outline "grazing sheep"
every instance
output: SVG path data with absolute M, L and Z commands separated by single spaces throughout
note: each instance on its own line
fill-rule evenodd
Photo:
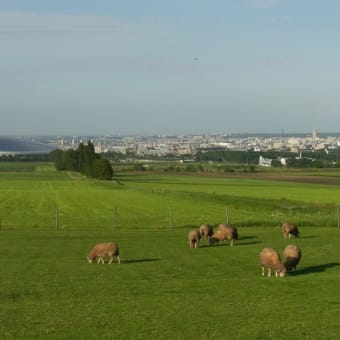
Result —
M 201 238 L 201 235 L 199 231 L 197 230 L 191 230 L 188 235 L 189 245 L 190 248 L 197 248 Z
M 268 277 L 272 276 L 271 275 L 271 270 L 274 270 L 275 272 L 276 277 L 284 277 L 286 273 L 286 269 L 284 265 L 281 262 L 280 256 L 278 252 L 272 248 L 265 248 L 261 251 L 260 256 L 260 261 L 262 269 L 262 276 L 264 276 L 265 267 L 269 268 L 268 269 Z
M 115 243 L 102 243 L 94 246 L 92 250 L 90 252 L 87 257 L 89 263 L 92 263 L 97 257 L 97 261 L 98 265 L 100 263 L 104 264 L 104 257 L 109 257 L 109 264 L 112 264 L 114 255 L 117 261 L 119 265 L 120 264 L 120 260 L 119 251 L 118 245 Z
M 214 244 L 220 241 L 224 241 L 229 240 L 230 242 L 230 246 L 234 246 L 234 240 L 238 240 L 238 233 L 236 228 L 228 224 L 220 224 L 217 231 L 213 233 L 213 234 L 209 240 L 209 244 Z
M 204 235 L 205 239 L 209 239 L 213 234 L 213 229 L 211 225 L 207 224 L 202 224 L 200 227 L 200 233 L 203 238 Z
M 295 224 L 289 223 L 284 223 L 282 226 L 282 230 L 284 238 L 285 238 L 286 240 L 288 235 L 288 238 L 295 237 L 299 237 L 300 234 L 298 229 Z
M 297 265 L 299 262 L 302 256 L 302 253 L 300 247 L 296 245 L 287 245 L 285 249 L 284 250 L 284 260 L 285 258 L 284 266 L 286 267 L 287 271 L 295 270 Z

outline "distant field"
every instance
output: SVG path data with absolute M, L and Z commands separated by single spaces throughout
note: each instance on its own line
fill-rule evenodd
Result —
M 279 228 L 240 228 L 240 239 L 233 248 L 223 244 L 209 247 L 204 239 L 198 249 L 189 249 L 187 243 L 187 230 L 175 230 L 57 231 L 0 230 L 0 301 L 0 339 L 235 339 L 338 339 L 340 332 L 338 317 L 340 310 L 340 292 L 338 288 L 340 277 L 339 249 L 340 245 L 339 230 L 335 228 L 301 228 L 301 239 L 284 240 Z M 262 277 L 259 262 L 259 252 L 264 247 L 270 246 L 278 249 L 281 255 L 287 243 L 298 243 L 304 255 L 296 271 L 284 278 Z M 122 264 L 100 265 L 86 263 L 86 255 L 96 242 L 115 240 L 120 245 Z
M 240 227 L 255 226 L 279 226 L 283 220 L 292 220 L 302 226 L 315 226 L 336 227 L 338 223 L 338 212 L 336 206 L 340 200 L 340 186 L 326 181 L 333 179 L 337 181 L 335 171 L 291 173 L 267 173 L 221 176 L 176 175 L 162 174 L 118 174 L 112 182 L 90 180 L 76 173 L 68 172 L 56 172 L 52 163 L 4 163 L 0 164 L 0 228 L 21 229 L 31 228 L 48 229 L 92 229 L 101 230 L 135 228 L 148 229 L 169 228 L 185 228 L 197 226 L 204 222 L 216 225 L 227 220 Z M 325 179 L 326 183 L 320 184 L 320 178 Z

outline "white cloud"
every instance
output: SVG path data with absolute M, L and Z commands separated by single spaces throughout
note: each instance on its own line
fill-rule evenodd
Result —
M 136 24 L 130 23 L 129 24 L 118 21 L 114 21 L 111 17 L 99 16 L 84 16 L 48 14 L 42 14 L 26 12 L 0 12 L 0 34 L 21 34 L 44 33 L 85 33 L 87 34 L 92 32 L 94 33 L 117 32 L 122 33 L 140 29 Z

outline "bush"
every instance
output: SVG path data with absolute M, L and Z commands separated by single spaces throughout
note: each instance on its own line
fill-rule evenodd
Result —
M 99 179 L 108 180 L 112 179 L 113 171 L 111 166 L 108 160 L 106 159 L 96 159 L 93 161 L 92 168 L 92 177 Z

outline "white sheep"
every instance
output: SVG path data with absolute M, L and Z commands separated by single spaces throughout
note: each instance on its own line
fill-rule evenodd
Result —
M 197 248 L 201 238 L 201 235 L 199 231 L 197 230 L 192 230 L 188 233 L 189 247 L 192 248 Z
M 205 239 L 209 239 L 213 234 L 213 229 L 211 225 L 205 223 L 200 226 L 200 233 L 203 238 L 204 235 Z
M 113 261 L 114 256 L 115 257 L 118 263 L 119 264 L 120 264 L 120 260 L 118 244 L 111 242 L 109 243 L 101 243 L 94 246 L 90 252 L 87 257 L 88 262 L 91 263 L 97 258 L 97 263 L 99 264 L 100 263 L 104 264 L 104 259 L 105 257 L 109 257 L 109 263 L 110 265 Z
M 296 225 L 292 223 L 287 223 L 287 222 L 282 225 L 282 230 L 284 238 L 285 238 L 286 240 L 288 235 L 288 238 L 295 237 L 299 237 L 300 233 Z
M 286 273 L 286 269 L 284 265 L 281 262 L 279 252 L 272 248 L 265 248 L 261 251 L 260 256 L 260 262 L 262 269 L 262 276 L 266 275 L 265 274 L 264 272 L 266 267 L 268 268 L 268 277 L 272 276 L 271 275 L 271 270 L 274 270 L 275 272 L 276 277 L 284 277 Z
M 297 265 L 299 262 L 302 256 L 302 252 L 299 246 L 295 245 L 287 245 L 285 249 L 284 250 L 284 266 L 286 267 L 287 271 L 295 270 Z
M 229 240 L 230 242 L 230 246 L 234 246 L 234 240 L 238 240 L 238 233 L 236 228 L 228 224 L 220 224 L 216 232 L 215 231 L 209 240 L 209 244 L 214 244 L 220 241 L 224 241 Z

